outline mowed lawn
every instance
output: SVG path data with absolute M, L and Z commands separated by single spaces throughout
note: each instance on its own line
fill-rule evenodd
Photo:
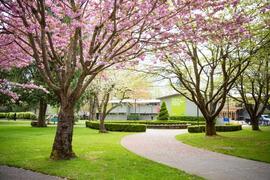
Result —
M 50 153 L 56 127 L 40 128 L 33 128 L 26 125 L 31 123 L 18 121 L 16 122 L 9 122 L 0 120 L 0 164 L 19 167 L 58 176 L 66 177 L 70 179 L 82 179 L 89 180 L 96 179 L 100 180 L 107 179 L 130 179 L 134 180 L 139 179 L 164 179 L 168 180 L 175 179 L 200 179 L 200 178 L 166 166 L 140 157 L 128 151 L 121 146 L 120 141 L 122 137 L 129 133 L 117 132 L 111 132 L 107 134 L 99 134 L 98 131 L 82 127 L 75 127 L 74 132 L 73 147 L 75 152 L 78 157 L 71 160 L 53 161 L 48 158 Z
M 202 133 L 192 133 L 180 135 L 179 134 L 176 138 L 182 142 L 193 146 L 231 155 L 254 160 L 266 162 L 270 163 L 270 127 L 261 127 L 261 131 L 253 131 L 249 128 L 245 128 L 241 131 L 229 132 L 218 132 L 218 136 L 212 137 L 207 137 Z

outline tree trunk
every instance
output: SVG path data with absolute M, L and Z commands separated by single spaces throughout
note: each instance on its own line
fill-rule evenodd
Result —
M 39 111 L 38 120 L 37 127 L 47 127 L 45 117 L 46 116 L 47 104 L 44 100 L 44 99 L 41 98 L 39 104 Z
M 251 117 L 252 130 L 260 131 L 258 130 L 260 130 L 259 125 L 259 118 L 255 116 L 253 117 Z
M 105 123 L 104 120 L 105 122 L 105 118 L 104 114 L 100 113 L 100 118 L 99 131 L 101 133 L 107 133 L 106 126 L 105 128 Z
M 91 97 L 89 101 L 89 120 L 96 120 L 96 105 L 95 98 Z
M 212 136 L 216 135 L 215 120 L 211 118 L 207 118 L 209 119 L 206 119 L 206 125 L 205 132 L 206 136 Z
M 55 160 L 59 160 L 70 159 L 76 156 L 72 149 L 73 126 L 74 124 L 74 106 L 68 103 L 64 104 L 61 103 L 60 113 L 59 114 L 58 118 L 59 118 L 57 126 L 57 129 L 51 154 L 50 158 Z

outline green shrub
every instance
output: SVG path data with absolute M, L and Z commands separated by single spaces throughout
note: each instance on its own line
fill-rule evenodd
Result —
M 107 123 L 112 123 L 129 124 L 145 124 L 149 125 L 151 124 L 158 125 L 162 125 L 179 124 L 183 124 L 198 125 L 198 122 L 194 121 L 182 121 L 172 120 L 174 121 L 168 120 L 169 121 L 157 120 L 154 121 L 150 120 L 133 120 L 135 121 L 129 120 L 128 121 L 122 120 L 123 121 L 119 120 L 115 121 L 115 120 L 113 121 L 107 121 Z M 205 122 L 201 121 L 200 120 L 199 125 L 205 125 Z
M 7 118 L 6 115 L 7 117 L 7 113 L 0 113 L 0 118 Z
M 201 121 L 205 121 L 204 117 L 190 116 L 170 116 L 170 120 L 174 120 L 187 121 L 199 121 L 197 120 Z
M 235 131 L 242 130 L 242 125 L 226 125 L 222 126 L 216 126 L 216 131 L 219 132 L 224 132 Z M 188 132 L 191 133 L 200 133 L 205 132 L 205 126 L 189 126 L 188 128 Z
M 146 127 L 145 125 L 137 124 L 127 124 L 111 123 L 105 123 L 105 126 L 108 131 L 115 131 L 132 132 L 144 132 L 146 131 Z M 99 122 L 86 121 L 86 127 L 88 127 L 94 129 L 99 129 Z
M 159 120 L 168 120 L 169 118 L 169 114 L 167 109 L 166 104 L 165 102 L 162 102 L 161 108 L 157 118 Z
M 15 113 L 16 113 L 16 119 L 27 119 L 36 120 L 37 118 L 35 114 L 31 112 L 8 112 L 10 113 L 0 113 L 0 118 L 3 118 L 14 119 Z
M 216 126 L 216 131 L 221 132 L 235 131 L 242 130 L 242 125 L 228 125 L 226 126 Z
M 131 114 L 127 116 L 127 120 L 139 120 L 140 118 L 141 117 L 137 114 Z
M 205 132 L 205 126 L 188 126 L 188 132 L 191 133 L 198 133 Z
M 184 124 L 147 124 L 147 126 L 146 124 L 147 128 L 156 129 L 187 129 L 188 125 Z

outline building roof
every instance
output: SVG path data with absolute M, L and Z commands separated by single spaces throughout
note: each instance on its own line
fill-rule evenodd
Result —
M 173 94 L 160 97 L 156 98 L 158 99 L 162 99 L 171 97 L 176 96 L 180 96 L 180 94 L 179 93 L 175 93 Z
M 121 102 L 126 103 L 128 103 L 135 104 L 136 101 L 136 104 L 141 104 L 154 103 L 160 103 L 160 100 L 158 99 L 146 99 L 148 100 L 144 99 L 125 99 Z M 110 100 L 109 103 L 118 103 L 121 101 L 117 99 L 115 100 Z

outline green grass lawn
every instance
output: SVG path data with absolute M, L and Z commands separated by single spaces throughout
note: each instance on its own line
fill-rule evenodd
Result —
M 116 132 L 111 132 L 107 134 L 99 134 L 98 131 L 82 127 L 76 127 L 74 131 L 73 148 L 78 157 L 72 160 L 60 161 L 53 161 L 48 158 L 50 153 L 55 131 L 55 127 L 41 128 L 33 128 L 29 126 L 29 121 L 16 121 L 18 122 L 0 120 L 0 164 L 21 167 L 48 174 L 66 177 L 70 179 L 96 179 L 100 180 L 107 179 L 130 179 L 134 180 L 149 179 L 164 179 L 168 180 L 177 179 L 201 179 L 199 178 L 185 173 L 176 169 L 171 168 L 140 157 L 128 151 L 121 146 L 120 143 L 121 138 L 130 133 Z
M 250 129 L 245 128 L 241 131 L 229 132 L 218 132 L 218 136 L 212 137 L 207 137 L 202 133 L 197 133 L 178 135 L 176 138 L 184 143 L 197 147 L 206 149 L 222 153 L 240 157 L 253 160 L 262 161 L 270 163 L 270 127 L 261 127 L 261 131 L 257 132 Z

